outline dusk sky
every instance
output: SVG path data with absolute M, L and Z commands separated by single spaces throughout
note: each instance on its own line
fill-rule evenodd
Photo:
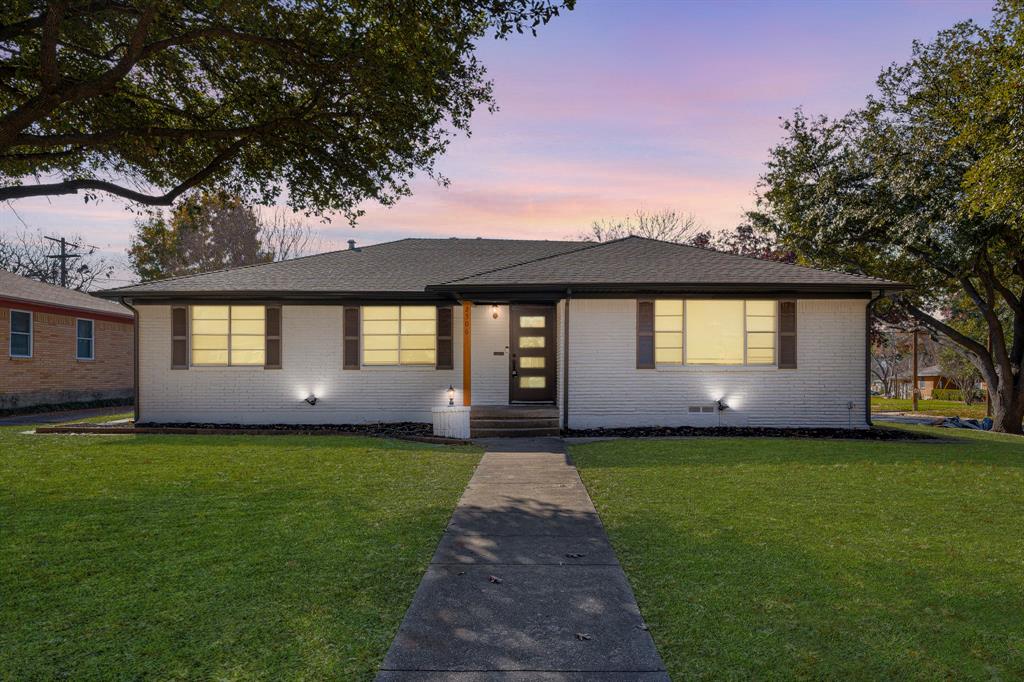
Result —
M 472 137 L 456 139 L 437 167 L 452 183 L 444 189 L 425 177 L 413 183 L 414 194 L 390 209 L 372 205 L 354 230 L 343 219 L 317 228 L 336 249 L 353 237 L 362 245 L 409 236 L 473 236 L 561 239 L 585 229 L 595 219 L 621 217 L 641 208 L 653 210 L 669 207 L 693 213 L 710 229 L 731 228 L 753 203 L 753 191 L 769 149 L 780 137 L 779 119 L 801 105 L 809 113 L 840 114 L 861 104 L 883 66 L 908 59 L 913 38 L 930 40 L 937 31 L 967 17 L 988 23 L 992 6 L 987 2 L 700 2 L 579 0 L 578 7 L 540 30 L 538 37 L 516 36 L 506 41 L 485 40 L 479 54 L 495 84 L 498 113 L 477 112 Z M 56 235 L 78 233 L 122 261 L 135 218 L 119 200 L 106 198 L 98 205 L 85 205 L 80 197 L 17 200 L 12 207 L 30 228 Z M 0 206 L 0 228 L 9 231 L 23 228 L 9 206 Z

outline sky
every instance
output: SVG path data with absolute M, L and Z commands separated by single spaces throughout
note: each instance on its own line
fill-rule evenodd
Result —
M 620 218 L 641 209 L 652 211 L 669 208 L 692 214 L 710 230 L 732 229 L 753 204 L 755 187 L 771 147 L 781 139 L 780 120 L 800 106 L 809 114 L 839 115 L 862 104 L 885 65 L 908 60 L 913 39 L 929 40 L 940 30 L 968 17 L 987 24 L 992 12 L 990 2 L 925 0 L 901 1 L 689 2 L 666 0 L 578 0 L 577 7 L 531 35 L 481 42 L 479 56 L 494 83 L 498 113 L 476 112 L 470 137 L 457 137 L 436 166 L 451 182 L 446 188 L 423 176 L 412 181 L 413 194 L 390 208 L 369 204 L 355 229 L 342 219 L 315 225 L 327 247 L 342 248 L 348 238 L 364 245 L 405 237 L 488 237 L 564 239 L 586 230 L 594 220 Z M 129 281 L 124 254 L 136 216 L 116 198 L 86 205 L 80 197 L 28 198 L 0 206 L 0 230 L 36 229 L 52 235 L 79 234 L 120 265 L 111 286 Z

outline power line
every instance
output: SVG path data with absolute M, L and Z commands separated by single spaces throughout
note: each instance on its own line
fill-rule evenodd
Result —
M 53 255 L 47 255 L 46 258 L 57 259 L 60 261 L 60 281 L 62 287 L 67 287 L 67 261 L 71 259 L 80 257 L 82 254 L 74 253 L 68 253 L 67 248 L 69 245 L 76 248 L 80 248 L 80 245 L 68 242 L 64 237 L 57 238 L 43 235 L 45 239 L 52 241 L 60 245 L 60 253 Z

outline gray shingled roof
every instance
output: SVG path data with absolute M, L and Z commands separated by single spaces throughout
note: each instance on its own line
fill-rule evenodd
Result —
M 580 242 L 488 239 L 404 239 L 357 249 L 331 252 L 284 261 L 161 280 L 103 291 L 104 296 L 142 296 L 156 294 L 169 294 L 257 292 L 328 293 L 424 293 L 427 285 L 442 283 L 499 267 L 513 265 L 579 248 Z
M 61 307 L 86 312 L 92 312 L 124 316 L 129 318 L 133 317 L 132 312 L 120 304 L 100 299 L 86 293 L 40 282 L 0 269 L 0 298 L 11 299 L 28 303 Z
M 735 255 L 703 248 L 637 237 L 629 237 L 554 256 L 470 276 L 445 284 L 444 289 L 510 286 L 662 285 L 675 287 L 690 286 L 735 285 L 815 287 L 848 287 L 864 289 L 899 286 L 896 282 L 853 274 L 841 273 Z
M 486 239 L 407 239 L 350 250 L 344 250 L 278 262 L 155 281 L 101 292 L 104 297 L 157 298 L 179 296 L 257 295 L 300 296 L 416 294 L 436 296 L 440 293 L 488 289 L 587 287 L 626 288 L 647 285 L 668 287 L 732 287 L 737 289 L 770 286 L 778 288 L 864 291 L 882 288 L 903 288 L 897 282 L 765 261 L 649 239 L 630 237 L 607 243 Z

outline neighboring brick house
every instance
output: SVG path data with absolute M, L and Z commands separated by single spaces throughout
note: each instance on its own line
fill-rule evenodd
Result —
M 116 303 L 98 299 L 85 293 L 43 283 L 0 270 L 0 410 L 55 404 L 86 403 L 100 400 L 129 399 L 133 394 L 134 343 L 133 338 L 134 321 L 131 311 Z
M 632 237 L 605 243 L 478 239 L 410 239 L 273 263 L 168 279 L 100 292 L 100 296 L 125 302 L 138 311 L 139 385 L 136 407 L 141 422 L 288 423 L 431 422 L 433 411 L 469 406 L 472 435 L 535 435 L 570 428 L 696 425 L 863 427 L 868 426 L 868 326 L 870 304 L 880 296 L 907 288 L 896 282 L 755 259 L 666 242 Z

